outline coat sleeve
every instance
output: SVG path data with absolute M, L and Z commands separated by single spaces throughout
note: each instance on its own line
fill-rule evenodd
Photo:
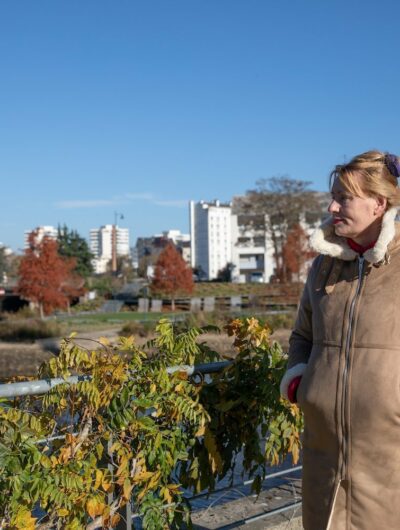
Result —
M 320 256 L 314 260 L 303 291 L 294 328 L 289 339 L 289 349 L 287 370 L 281 382 L 281 394 L 288 399 L 288 388 L 292 380 L 304 373 L 311 351 L 313 342 L 312 321 L 312 309 L 310 299 L 311 287 L 314 283 L 314 281 L 320 262 Z

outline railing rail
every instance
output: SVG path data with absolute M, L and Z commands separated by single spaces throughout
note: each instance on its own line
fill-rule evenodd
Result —
M 38 395 L 46 393 L 54 387 L 58 385 L 66 383 L 75 384 L 81 381 L 91 380 L 91 375 L 78 375 L 72 376 L 65 379 L 60 378 L 36 380 L 4 384 L 0 384 L 0 398 L 10 398 L 31 395 Z M 219 361 L 221 362 L 206 363 L 195 365 L 180 365 L 168 367 L 167 372 L 171 374 L 178 371 L 187 373 L 188 376 L 193 376 L 197 374 L 206 374 L 215 373 L 230 365 L 233 361 Z

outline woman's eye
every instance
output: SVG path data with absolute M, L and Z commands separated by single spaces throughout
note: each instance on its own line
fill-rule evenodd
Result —
M 344 203 L 349 201 L 353 198 L 349 195 L 339 195 L 335 200 L 340 203 Z

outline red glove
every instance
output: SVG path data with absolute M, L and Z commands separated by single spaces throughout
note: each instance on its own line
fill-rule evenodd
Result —
M 293 378 L 291 382 L 289 383 L 287 392 L 289 401 L 292 403 L 297 403 L 297 390 L 299 385 L 302 378 L 302 376 L 298 376 L 294 378 Z

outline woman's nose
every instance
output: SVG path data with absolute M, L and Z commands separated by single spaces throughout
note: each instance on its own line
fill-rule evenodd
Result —
M 340 206 L 333 198 L 328 207 L 328 212 L 332 214 L 332 213 L 336 213 L 339 211 L 340 207 Z

